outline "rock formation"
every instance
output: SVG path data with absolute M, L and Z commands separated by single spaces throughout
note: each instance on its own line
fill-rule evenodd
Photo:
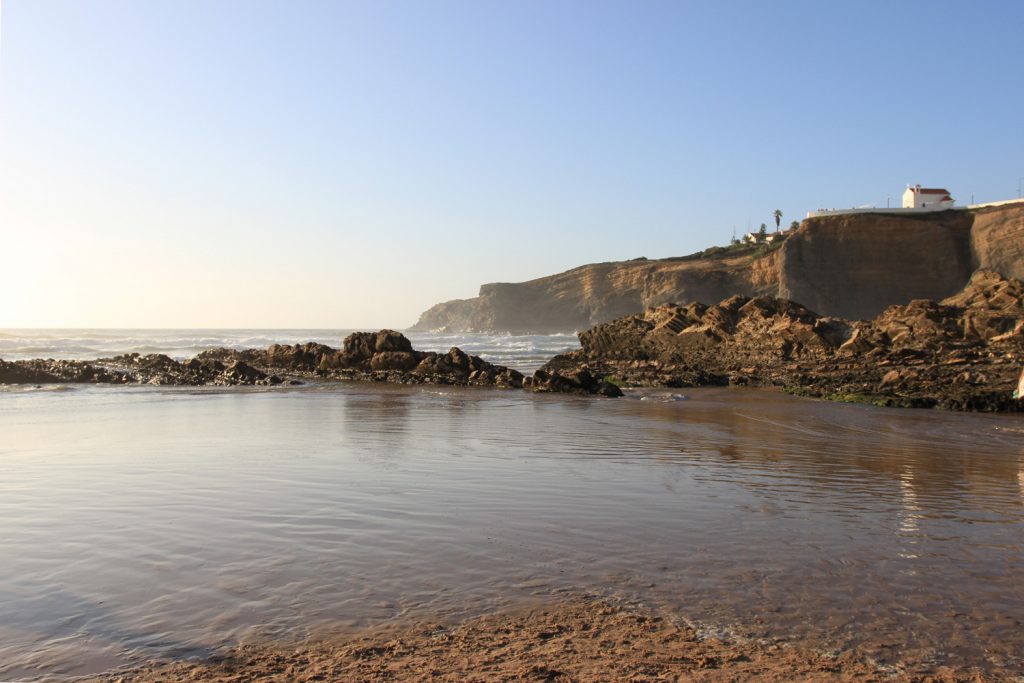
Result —
M 799 301 L 820 314 L 862 319 L 875 317 L 888 306 L 922 298 L 939 300 L 961 289 L 977 268 L 993 270 L 1007 277 L 1024 278 L 1024 203 L 974 209 L 918 214 L 857 214 L 809 218 L 776 249 L 761 247 L 713 248 L 690 257 L 591 264 L 558 274 L 518 284 L 500 283 L 483 285 L 477 298 L 440 303 L 423 313 L 414 329 L 483 332 L 548 333 L 580 330 L 671 301 L 718 301 L 737 294 L 750 297 L 773 296 Z
M 415 351 L 406 336 L 392 330 L 377 332 L 356 332 L 346 337 L 341 350 L 322 344 L 273 345 L 266 349 L 210 349 L 187 361 L 179 362 L 164 355 L 146 355 L 132 354 L 90 361 L 33 360 L 10 362 L 0 361 L 0 383 L 133 383 L 192 386 L 207 385 L 263 385 L 280 384 L 286 378 L 331 378 L 397 382 L 522 387 L 521 373 L 467 354 L 454 347 L 446 354 Z
M 281 378 L 258 370 L 241 361 L 226 364 L 216 360 L 194 359 L 181 363 L 161 354 L 142 355 L 134 353 L 126 355 L 92 361 L 40 359 L 10 362 L 0 360 L 0 383 L 15 384 L 85 383 L 106 384 L 138 384 L 188 386 L 274 385 L 283 382 Z
M 619 387 L 603 378 L 594 374 L 586 367 L 571 369 L 563 372 L 558 370 L 538 370 L 530 377 L 524 378 L 523 387 L 538 392 L 572 393 L 579 394 L 596 394 L 608 397 L 620 397 L 624 394 Z
M 416 351 L 405 336 L 393 330 L 382 330 L 378 332 L 356 332 L 346 338 L 341 349 L 314 343 L 295 345 L 273 345 L 265 350 L 249 349 L 245 350 L 215 349 L 203 352 L 197 358 L 203 361 L 211 360 L 244 362 L 260 368 L 289 376 L 316 379 L 350 379 L 412 384 L 420 383 L 493 386 L 501 388 L 520 388 L 524 377 L 518 371 L 492 364 L 476 356 L 471 356 L 454 347 L 446 354 Z
M 1024 406 L 1010 398 L 1024 360 L 1024 283 L 989 271 L 977 271 L 963 291 L 943 301 L 919 300 L 890 307 L 870 322 L 820 316 L 793 301 L 771 297 L 734 296 L 712 306 L 666 304 L 598 326 L 580 334 L 582 349 L 553 358 L 540 372 L 586 372 L 620 382 L 656 386 L 741 385 L 784 387 L 795 393 L 908 407 L 940 407 L 971 410 L 1021 410 Z
M 340 349 L 312 342 L 292 345 L 275 344 L 264 349 L 244 349 L 214 348 L 181 362 L 162 354 L 140 355 L 136 353 L 94 360 L 34 360 L 0 361 L 0 384 L 144 384 L 182 386 L 262 386 L 311 380 L 354 380 L 403 384 L 439 384 L 465 386 L 485 386 L 512 389 L 621 396 L 623 391 L 586 371 L 542 373 L 526 379 L 517 371 L 496 365 L 453 346 L 449 352 L 417 351 L 407 337 L 393 330 L 376 332 L 355 332 L 346 337 Z
M 126 355 L 92 361 L 68 361 L 38 360 L 7 362 L 0 360 L 0 383 L 21 384 L 75 383 L 174 385 L 183 386 L 220 385 L 276 385 L 286 381 L 343 379 L 410 384 L 434 384 L 507 388 L 523 388 L 525 379 L 518 371 L 493 364 L 454 347 L 444 354 L 416 351 L 405 336 L 392 329 L 376 332 L 356 332 L 346 338 L 341 349 L 317 343 L 273 345 L 266 349 L 210 349 L 187 361 L 179 362 L 164 355 Z M 526 382 L 527 388 L 536 391 L 553 391 L 611 396 L 622 395 L 618 388 L 586 373 L 572 372 L 565 376 L 550 373 Z

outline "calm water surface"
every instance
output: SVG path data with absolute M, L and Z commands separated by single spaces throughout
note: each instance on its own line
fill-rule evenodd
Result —
M 792 398 L 773 392 L 721 389 L 639 393 L 617 400 L 538 396 L 519 392 L 347 384 L 258 391 L 97 388 L 0 391 L 0 680 L 91 673 L 152 656 L 199 656 L 227 643 L 269 637 L 297 640 L 319 632 L 414 615 L 464 616 L 570 589 L 642 599 L 703 623 L 749 635 L 803 637 L 825 648 L 857 647 L 885 662 L 909 656 L 1024 673 L 1024 421 L 1015 417 L 875 409 Z

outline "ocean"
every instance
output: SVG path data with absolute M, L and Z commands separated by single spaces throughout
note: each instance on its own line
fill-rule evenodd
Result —
M 1024 425 L 1019 416 L 885 409 L 799 398 L 760 389 L 631 390 L 621 399 L 536 394 L 513 390 L 337 382 L 261 388 L 73 386 L 0 393 L 0 680 L 61 680 L 158 658 L 202 657 L 239 642 L 303 642 L 331 633 L 423 616 L 451 621 L 511 606 L 578 593 L 626 599 L 660 607 L 708 631 L 752 638 L 794 638 L 829 653 L 853 649 L 884 664 L 904 657 L 1023 675 L 1024 660 Z M 252 346 L 311 340 L 338 345 L 345 331 L 100 331 L 4 332 L 2 357 L 91 357 L 133 351 L 184 357 L 211 346 Z M 542 337 L 411 335 L 417 348 L 444 350 L 451 345 L 526 370 L 574 344 L 572 336 Z

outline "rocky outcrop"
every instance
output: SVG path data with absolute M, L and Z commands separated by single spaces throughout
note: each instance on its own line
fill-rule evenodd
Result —
M 181 363 L 165 355 L 146 355 L 132 354 L 89 361 L 32 360 L 11 362 L 0 361 L 0 384 L 45 384 L 60 383 L 139 384 L 187 386 L 276 385 L 284 382 L 299 383 L 304 380 L 355 380 L 411 384 L 431 384 L 509 388 L 524 388 L 524 377 L 516 370 L 496 365 L 454 347 L 446 353 L 416 351 L 406 336 L 392 330 L 357 332 L 348 336 L 340 349 L 317 343 L 271 346 L 265 349 L 211 349 Z M 620 396 L 619 389 L 588 374 L 575 372 L 565 376 L 545 375 L 525 382 L 530 390 Z
M 140 384 L 182 386 L 206 386 L 271 385 L 282 383 L 282 378 L 268 374 L 236 359 L 228 363 L 213 359 L 193 359 L 181 363 L 161 354 L 142 355 L 135 353 L 93 361 L 63 360 L 34 360 L 10 362 L 0 361 L 0 384 L 41 384 L 64 383 L 121 384 Z
M 792 301 L 771 297 L 734 296 L 712 306 L 666 304 L 598 326 L 580 334 L 581 350 L 555 357 L 540 372 L 568 374 L 586 369 L 592 375 L 636 385 L 687 386 L 723 384 L 785 387 L 794 393 L 912 407 L 941 407 L 970 410 L 1021 410 L 1024 406 L 1010 397 L 1024 362 L 1024 284 L 990 271 L 977 271 L 964 290 L 943 301 L 916 300 L 904 305 L 891 306 L 870 322 L 821 316 Z
M 527 378 L 516 370 L 494 364 L 453 347 L 446 353 L 416 351 L 406 336 L 392 329 L 375 332 L 356 332 L 346 337 L 340 349 L 317 343 L 271 346 L 265 349 L 210 349 L 187 361 L 179 362 L 165 355 L 146 355 L 132 354 L 90 361 L 33 360 L 10 362 L 0 361 L 0 384 L 45 384 L 60 383 L 139 384 L 189 386 L 272 385 L 305 381 L 351 380 L 411 384 L 429 384 L 491 387 L 513 389 L 525 388 L 532 391 L 622 396 L 619 388 L 584 369 L 575 369 L 565 373 L 543 372 Z
M 671 301 L 718 301 L 737 294 L 749 297 L 772 296 L 798 301 L 824 315 L 863 319 L 875 317 L 888 306 L 922 298 L 939 300 L 961 289 L 976 269 L 994 270 L 1007 277 L 1024 278 L 1024 202 L 1000 206 L 911 215 L 877 213 L 818 217 L 806 220 L 776 249 L 756 247 L 713 248 L 689 257 L 594 264 L 523 283 L 500 283 L 483 285 L 477 298 L 440 303 L 422 314 L 414 329 L 486 332 L 544 333 L 576 331 Z
M 585 394 L 596 394 L 608 397 L 620 397 L 624 395 L 619 387 L 603 378 L 595 375 L 586 366 L 563 372 L 539 369 L 530 377 L 524 378 L 524 387 L 537 392 L 547 392 Z
M 321 344 L 274 345 L 265 350 L 250 349 L 246 350 L 216 349 L 203 352 L 197 358 L 204 361 L 211 360 L 245 362 L 269 372 L 275 372 L 292 378 L 361 380 L 413 384 L 477 385 L 504 388 L 520 388 L 523 384 L 523 375 L 515 370 L 492 364 L 476 356 L 468 355 L 455 346 L 444 354 L 414 350 L 408 338 L 392 329 L 375 332 L 358 332 L 350 334 L 339 349 Z
M 37 359 L 28 361 L 10 362 L 0 360 L 0 384 L 43 384 L 69 382 L 80 383 L 124 383 L 128 381 L 125 374 L 112 371 L 81 361 Z

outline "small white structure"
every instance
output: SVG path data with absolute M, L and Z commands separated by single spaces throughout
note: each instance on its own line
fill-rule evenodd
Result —
M 760 232 L 751 232 L 745 234 L 742 239 L 742 242 L 746 244 L 763 244 L 761 243 L 771 244 L 779 240 L 784 239 L 787 233 L 785 232 L 778 232 L 761 234 Z
M 913 186 L 908 186 L 902 197 L 902 204 L 903 208 L 918 208 L 941 209 L 953 208 L 954 204 L 954 200 L 951 196 L 948 190 L 935 188 L 922 188 L 920 184 Z

